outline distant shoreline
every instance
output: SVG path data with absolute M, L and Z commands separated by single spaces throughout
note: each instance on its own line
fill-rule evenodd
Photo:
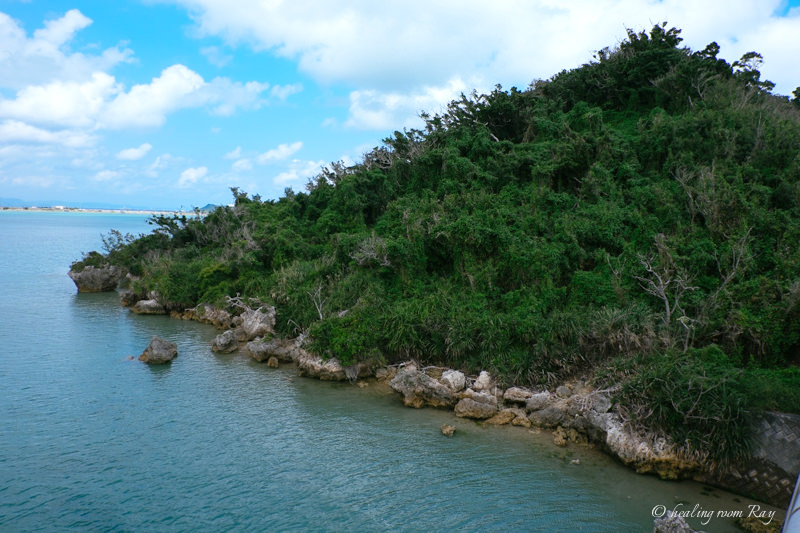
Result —
M 37 212 L 77 213 L 119 214 L 146 215 L 161 215 L 194 214 L 194 211 L 188 211 L 155 210 L 137 209 L 111 208 L 86 208 L 59 206 L 39 207 L 10 207 L 0 206 L 0 211 Z

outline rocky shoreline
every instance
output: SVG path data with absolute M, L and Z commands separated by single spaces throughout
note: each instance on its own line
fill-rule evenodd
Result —
M 205 304 L 182 311 L 169 311 L 156 294 L 137 294 L 130 290 L 122 290 L 121 303 L 138 314 L 169 314 L 176 318 L 210 324 L 223 331 L 212 342 L 211 349 L 218 353 L 243 352 L 255 360 L 276 368 L 283 364 L 295 365 L 300 376 L 332 381 L 376 380 L 387 384 L 400 395 L 405 405 L 414 408 L 431 407 L 453 410 L 457 417 L 474 420 L 487 425 L 511 425 L 552 431 L 554 443 L 559 446 L 575 444 L 596 446 L 639 473 L 657 475 L 664 479 L 692 479 L 761 500 L 782 508 L 788 504 L 800 465 L 800 445 L 789 436 L 776 446 L 769 430 L 782 423 L 780 433 L 800 432 L 800 416 L 769 413 L 763 422 L 752 460 L 740 465 L 719 465 L 686 453 L 666 436 L 639 431 L 626 422 L 613 400 L 613 391 L 596 389 L 589 382 L 577 381 L 563 384 L 552 390 L 532 390 L 521 387 L 504 388 L 486 371 L 470 377 L 459 370 L 439 367 L 424 367 L 413 361 L 384 367 L 369 361 L 345 367 L 336 358 L 324 359 L 305 350 L 303 335 L 290 339 L 278 338 L 275 333 L 275 308 L 235 298 L 228 299 L 228 310 Z M 69 272 L 80 293 L 102 290 L 123 279 L 120 272 L 109 266 L 104 273 L 97 269 L 85 275 Z M 455 427 L 442 427 L 443 434 L 452 435 Z

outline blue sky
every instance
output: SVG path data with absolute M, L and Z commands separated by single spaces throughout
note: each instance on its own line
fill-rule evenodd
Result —
M 437 112 L 462 92 L 490 90 L 495 84 L 520 87 L 588 61 L 597 49 L 620 42 L 627 26 L 639 30 L 663 21 L 683 30 L 684 43 L 696 50 L 715 40 L 729 62 L 754 49 L 764 55 L 763 76 L 777 84 L 774 92 L 789 95 L 800 83 L 800 0 L 578 0 L 566 1 L 458 0 L 353 1 L 259 0 L 76 0 L 72 1 L 0 0 L 0 198 L 17 198 L 28 202 L 70 205 L 84 204 L 175 209 L 231 201 L 230 186 L 277 199 L 288 186 L 300 191 L 321 166 L 336 161 L 354 162 L 397 129 L 420 126 L 419 111 Z

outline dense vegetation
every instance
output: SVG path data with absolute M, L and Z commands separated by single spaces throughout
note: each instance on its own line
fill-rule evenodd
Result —
M 199 217 L 154 217 L 155 232 L 134 238 L 113 232 L 106 239 L 107 259 L 140 276 L 139 291 L 155 290 L 172 309 L 223 301 L 226 295 L 242 294 L 277 306 L 279 333 L 290 337 L 305 332 L 314 351 L 349 363 L 359 360 L 395 362 L 412 358 L 467 370 L 490 369 L 510 384 L 551 384 L 580 375 L 612 390 L 632 422 L 671 434 L 687 450 L 725 459 L 746 454 L 749 415 L 763 408 L 800 412 L 800 144 L 800 88 L 792 99 L 772 94 L 772 83 L 760 79 L 760 55 L 751 52 L 732 65 L 717 57 L 716 42 L 697 53 L 680 46 L 679 30 L 660 25 L 647 32 L 631 32 L 617 48 L 600 50 L 592 62 L 520 89 L 462 96 L 441 115 L 425 116 L 425 129 L 397 132 L 353 167 L 333 163 L 298 193 L 288 189 L 280 200 L 263 200 L 233 188 L 235 204 Z

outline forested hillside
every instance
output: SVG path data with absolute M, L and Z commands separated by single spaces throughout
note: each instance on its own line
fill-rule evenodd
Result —
M 790 98 L 772 94 L 772 84 L 759 76 L 760 56 L 754 52 L 731 64 L 719 58 L 716 42 L 697 52 L 681 47 L 680 31 L 660 24 L 648 32 L 631 32 L 617 48 L 600 50 L 591 62 L 520 89 L 462 96 L 439 115 L 425 117 L 425 129 L 397 132 L 353 167 L 332 163 L 301 192 L 289 190 L 278 200 L 265 200 L 234 189 L 235 206 L 218 208 L 204 217 L 154 217 L 155 232 L 135 238 L 111 232 L 105 256 L 89 255 L 84 263 L 111 261 L 139 276 L 138 291 L 156 290 L 167 306 L 180 310 L 203 302 L 223 304 L 225 295 L 251 297 L 276 306 L 278 331 L 287 337 L 307 333 L 311 350 L 349 362 L 365 360 L 388 363 L 411 359 L 473 371 L 487 368 L 510 384 L 552 384 L 580 376 L 612 390 L 630 421 L 669 433 L 688 449 L 727 459 L 747 452 L 748 415 L 766 408 L 800 413 L 800 184 L 800 89 Z

